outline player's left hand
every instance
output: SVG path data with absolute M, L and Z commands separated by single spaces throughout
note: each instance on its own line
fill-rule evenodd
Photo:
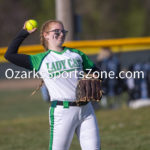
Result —
M 102 97 L 102 92 L 103 94 L 102 89 L 101 80 L 97 78 L 94 78 L 92 74 L 91 74 L 87 76 L 85 74 L 85 77 L 79 80 L 77 86 L 76 90 L 76 94 L 77 102 L 81 102 L 94 101 L 100 101 Z

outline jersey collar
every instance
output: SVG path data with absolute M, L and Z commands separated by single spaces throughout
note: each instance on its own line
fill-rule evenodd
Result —
M 64 49 L 60 52 L 53 50 L 48 49 L 48 51 L 51 51 L 57 54 L 64 54 L 62 53 L 66 52 L 67 48 L 65 47 L 62 48 Z

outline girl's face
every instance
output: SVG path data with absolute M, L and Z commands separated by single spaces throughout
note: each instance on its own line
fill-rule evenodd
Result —
M 62 46 L 63 42 L 64 44 L 65 38 L 67 31 L 65 30 L 64 29 L 63 25 L 58 23 L 51 23 L 48 29 L 48 31 L 44 32 L 44 36 L 47 41 L 48 41 L 48 45 L 57 47 L 60 46 L 58 47 Z

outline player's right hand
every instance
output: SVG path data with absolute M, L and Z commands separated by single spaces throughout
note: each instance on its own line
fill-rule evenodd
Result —
M 27 32 L 31 34 L 32 33 L 36 31 L 38 29 L 36 28 L 35 28 L 29 31 L 26 29 L 26 24 L 27 20 L 24 24 L 23 29 L 27 31 Z

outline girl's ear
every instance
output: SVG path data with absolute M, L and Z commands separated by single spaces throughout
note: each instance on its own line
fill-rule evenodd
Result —
M 44 32 L 43 35 L 46 40 L 49 40 L 48 35 L 48 33 Z

